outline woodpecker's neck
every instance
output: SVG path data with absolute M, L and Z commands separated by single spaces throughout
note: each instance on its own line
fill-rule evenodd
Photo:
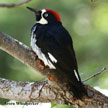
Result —
M 60 25 L 58 24 L 62 25 L 62 23 L 58 21 L 50 21 L 46 24 L 44 24 L 37 22 L 36 21 L 36 25 Z

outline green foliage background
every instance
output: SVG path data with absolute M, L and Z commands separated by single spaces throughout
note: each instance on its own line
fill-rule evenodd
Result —
M 32 1 L 24 5 L 13 8 L 1 8 L 0 6 L 0 31 L 6 33 L 10 35 L 29 46 L 30 46 L 30 30 L 33 25 L 34 25 L 35 21 L 35 17 L 33 13 L 26 9 L 26 6 L 30 6 L 37 9 L 41 9 L 45 8 L 52 9 L 56 11 L 60 14 L 62 21 L 63 24 L 67 29 L 70 33 L 74 42 L 74 46 L 76 53 L 79 68 L 79 72 L 82 79 L 83 80 L 85 79 L 103 67 L 108 67 L 108 0 L 96 0 L 96 2 L 90 2 L 90 0 L 32 0 Z M 12 80 L 23 81 L 31 81 L 44 80 L 45 78 L 41 76 L 38 72 L 36 72 L 29 67 L 26 66 L 17 60 L 6 53 L 0 50 L 0 77 L 5 78 Z M 108 73 L 107 71 L 102 74 L 86 82 L 86 84 L 88 84 L 91 86 L 99 86 L 99 87 L 104 89 L 108 89 Z M 20 0 L 0 0 L 0 3 L 9 3 L 18 1 Z M 3 103 L 2 99 L 0 99 L 2 104 Z

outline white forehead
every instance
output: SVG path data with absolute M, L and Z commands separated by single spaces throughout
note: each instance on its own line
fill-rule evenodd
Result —
M 46 9 L 42 9 L 41 12 L 42 10 L 42 16 L 46 11 Z

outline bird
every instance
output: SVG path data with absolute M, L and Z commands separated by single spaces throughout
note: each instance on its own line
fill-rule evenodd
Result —
M 72 94 L 73 92 L 74 97 L 81 99 L 86 94 L 86 90 L 81 80 L 80 76 L 78 72 L 78 67 L 75 52 L 73 46 L 73 42 L 71 36 L 67 30 L 66 30 L 62 24 L 60 16 L 57 12 L 51 9 L 42 9 L 38 10 L 30 7 L 26 7 L 30 10 L 35 13 L 36 21 L 36 22 L 32 28 L 31 31 L 31 47 L 33 51 L 37 54 L 38 58 L 44 62 L 45 66 L 48 66 L 52 71 L 57 73 L 61 78 L 65 78 L 66 77 L 70 86 L 71 86 Z M 52 77 L 51 80 L 53 79 Z

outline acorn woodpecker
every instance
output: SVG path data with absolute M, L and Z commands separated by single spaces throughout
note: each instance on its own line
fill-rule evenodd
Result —
M 76 59 L 75 54 L 73 47 L 73 43 L 70 35 L 67 30 L 63 27 L 59 14 L 53 10 L 47 9 L 38 10 L 28 7 L 27 8 L 35 13 L 36 19 L 36 24 L 32 27 L 31 34 L 31 46 L 33 50 L 38 56 L 38 58 L 42 60 L 44 62 L 45 66 L 49 66 L 49 68 L 55 72 L 56 72 L 63 78 L 67 77 L 66 78 L 68 79 L 68 83 L 70 84 L 73 95 L 78 98 L 82 98 L 83 95 L 86 94 L 86 91 L 81 81 L 80 77 L 78 73 L 78 68 Z

